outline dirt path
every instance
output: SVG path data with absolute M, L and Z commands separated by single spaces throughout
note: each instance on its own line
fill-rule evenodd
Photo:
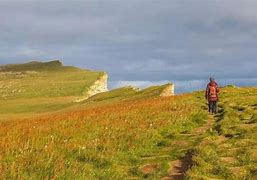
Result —
M 201 126 L 193 129 L 188 132 L 179 134 L 179 136 L 175 139 L 170 139 L 168 143 L 163 147 L 161 147 L 158 151 L 143 157 L 142 156 L 143 165 L 139 167 L 140 172 L 144 174 L 144 177 L 151 177 L 151 174 L 155 174 L 162 170 L 161 164 L 163 163 L 162 158 L 168 165 L 168 172 L 159 174 L 167 174 L 160 179 L 158 175 L 158 179 L 169 180 L 180 180 L 184 179 L 184 177 L 187 171 L 192 165 L 192 158 L 194 154 L 193 148 L 196 144 L 201 143 L 204 135 L 208 129 L 213 128 L 215 123 L 213 115 L 209 115 L 207 122 Z M 184 154 L 183 158 L 174 159 L 173 161 L 169 161 L 171 158 L 170 154 L 178 154 L 176 153 Z M 175 157 L 182 157 L 179 155 L 175 155 Z
M 164 180 L 183 180 L 186 172 L 192 165 L 192 161 L 193 153 L 192 149 L 188 149 L 187 152 L 183 158 L 173 161 L 172 160 L 169 164 L 170 167 L 167 174 L 163 179 Z M 213 124 L 214 124 L 214 120 L 213 116 L 208 116 L 208 121 L 202 126 L 195 129 L 189 134 L 184 134 L 191 137 L 190 138 L 191 140 L 194 139 L 198 138 L 204 134 L 208 129 L 212 128 Z
M 170 162 L 170 170 L 169 168 L 167 176 L 162 179 L 165 180 L 182 180 L 184 179 L 184 175 L 187 170 L 192 166 L 192 157 L 193 153 L 189 151 L 189 152 L 185 153 L 187 154 L 182 158 L 183 159 L 177 160 Z

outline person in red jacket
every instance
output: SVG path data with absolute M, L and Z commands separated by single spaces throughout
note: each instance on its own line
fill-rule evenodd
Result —
M 205 93 L 205 97 L 208 102 L 209 109 L 209 113 L 216 114 L 217 112 L 217 102 L 219 98 L 218 97 L 219 88 L 217 83 L 215 82 L 214 77 L 213 79 L 211 76 L 210 81 L 207 86 L 206 89 Z

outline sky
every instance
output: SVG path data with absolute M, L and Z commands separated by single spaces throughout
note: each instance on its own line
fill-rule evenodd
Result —
M 109 77 L 109 88 L 114 88 L 129 85 L 134 85 L 142 88 L 152 85 L 174 82 L 177 93 L 186 92 L 205 88 L 210 76 L 214 77 L 220 85 L 233 84 L 240 86 L 252 86 L 257 85 L 257 1 L 253 0 L 85 0 L 81 1 L 59 0 L 0 0 L 0 64 L 22 63 L 34 60 L 45 61 L 59 59 L 66 65 L 72 65 L 87 69 L 108 71 Z

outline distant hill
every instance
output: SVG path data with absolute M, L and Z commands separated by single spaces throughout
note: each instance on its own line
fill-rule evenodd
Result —
M 58 60 L 53 60 L 55 61 L 46 62 L 32 61 L 28 63 L 22 64 L 12 64 L 4 65 L 0 66 L 0 71 L 4 72 L 7 71 L 31 71 L 31 70 L 35 71 L 54 70 L 63 68 L 63 66 L 62 62 Z
M 95 95 L 84 101 L 84 103 L 91 103 L 102 102 L 100 103 L 107 102 L 112 102 L 126 100 L 136 100 L 153 97 L 166 96 L 170 96 L 174 95 L 174 85 L 172 84 L 164 84 L 166 85 L 156 86 L 152 86 L 148 88 L 140 90 L 140 89 L 131 86 L 123 87 L 106 92 L 100 93 Z
M 44 62 L 33 61 L 23 64 L 9 64 L 0 66 L 0 119 L 9 119 L 13 116 L 15 117 L 18 115 L 24 117 L 27 115 L 30 116 L 35 114 L 56 111 L 73 105 L 75 100 L 87 98 L 97 93 L 107 91 L 107 81 L 108 75 L 102 71 L 94 71 L 82 69 L 70 66 L 64 66 L 61 61 L 55 60 L 56 61 Z
M 174 94 L 174 85 L 170 84 L 159 86 L 153 86 L 143 90 L 139 90 L 133 87 L 124 87 L 109 91 L 107 87 L 108 75 L 105 71 L 95 71 L 83 69 L 71 66 L 64 66 L 62 62 L 58 60 L 48 62 L 44 62 L 34 61 L 23 64 L 9 64 L 0 66 L 0 120 L 4 118 L 4 115 L 9 118 L 10 116 L 22 115 L 23 117 L 26 115 L 30 116 L 34 114 L 54 112 L 72 106 L 103 104 L 121 101 L 129 101 L 161 96 L 170 96 Z
M 0 99 L 11 99 L 24 98 L 47 97 L 80 96 L 86 95 L 89 88 L 91 86 L 100 78 L 106 73 L 100 72 L 85 70 L 70 66 L 63 66 L 61 62 L 59 61 L 41 62 L 34 61 L 24 64 L 12 64 L 0 66 Z M 103 91 L 107 91 L 107 79 L 106 82 L 103 82 L 106 87 Z

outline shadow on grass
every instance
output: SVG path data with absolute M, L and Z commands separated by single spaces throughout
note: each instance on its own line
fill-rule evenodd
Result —
M 223 118 L 224 120 L 225 113 L 223 105 L 218 105 L 218 113 L 214 116 L 216 120 L 216 122 L 218 122 L 222 120 Z

